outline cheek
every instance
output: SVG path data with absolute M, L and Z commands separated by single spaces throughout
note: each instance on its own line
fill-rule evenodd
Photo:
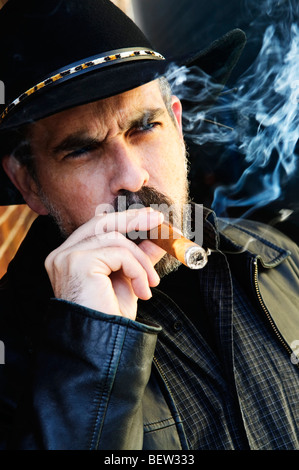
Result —
M 187 176 L 186 166 L 185 147 L 182 141 L 177 138 L 166 145 L 160 147 L 148 164 L 149 172 L 153 184 L 158 183 L 161 189 L 167 192 L 169 191 L 180 191 L 181 188 L 185 187 L 185 183 Z
M 64 212 L 68 212 L 69 216 L 74 219 L 78 218 L 85 221 L 94 216 L 96 208 L 103 200 L 104 196 L 104 191 L 105 185 L 101 176 L 96 171 L 88 172 L 86 170 L 78 168 L 75 172 L 65 172 L 65 174 L 55 172 L 44 174 L 40 181 L 43 191 L 53 205 Z

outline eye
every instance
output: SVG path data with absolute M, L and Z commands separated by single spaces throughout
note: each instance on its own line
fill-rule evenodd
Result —
M 158 122 L 142 122 L 140 125 L 136 126 L 135 131 L 140 132 L 150 132 L 152 131 L 160 125 L 160 123 Z
M 96 146 L 94 145 L 87 145 L 89 146 L 82 147 L 74 150 L 64 156 L 64 159 L 73 159 L 77 158 L 82 157 L 88 154 L 94 150 L 95 150 Z

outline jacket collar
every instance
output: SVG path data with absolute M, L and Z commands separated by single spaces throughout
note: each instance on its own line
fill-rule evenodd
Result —
M 273 227 L 259 222 L 242 219 L 233 220 L 217 218 L 214 212 L 209 209 L 204 209 L 204 245 L 212 250 L 219 250 L 225 253 L 229 253 L 234 254 L 246 252 L 253 257 L 258 257 L 264 267 L 273 267 L 281 263 L 287 257 L 291 254 L 289 247 L 292 242 L 283 234 Z

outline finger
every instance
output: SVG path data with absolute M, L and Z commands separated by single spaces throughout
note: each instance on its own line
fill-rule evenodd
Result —
M 159 277 L 154 268 L 151 260 L 144 251 L 139 248 L 134 242 L 126 238 L 125 236 L 118 232 L 110 232 L 97 237 L 93 237 L 82 240 L 74 246 L 70 246 L 58 252 L 50 254 L 46 261 L 48 262 L 46 268 L 49 272 L 49 267 L 53 262 L 57 266 L 62 266 L 66 261 L 67 257 L 72 256 L 73 260 L 75 257 L 75 252 L 81 253 L 84 251 L 97 250 L 98 254 L 102 250 L 108 247 L 113 247 L 116 251 L 123 247 L 130 252 L 138 261 L 146 272 L 148 277 L 148 282 L 151 287 L 156 286 L 159 282 Z
M 138 246 L 147 256 L 153 266 L 155 266 L 161 259 L 166 253 L 166 251 L 149 240 L 143 240 Z
M 150 230 L 163 222 L 164 218 L 163 214 L 161 212 L 155 211 L 151 208 L 147 207 L 147 208 L 135 210 L 129 210 L 124 212 L 118 213 L 107 214 L 100 216 L 95 228 L 95 234 L 100 235 L 104 233 L 117 231 L 124 234 L 127 233 L 131 233 L 131 239 L 134 239 L 132 232 L 135 232 L 138 236 L 138 232 Z
M 98 215 L 94 217 L 74 231 L 61 246 L 63 249 L 76 244 L 82 240 L 98 235 L 109 232 L 118 231 L 122 233 L 127 233 L 132 230 L 147 230 L 151 229 L 163 222 L 163 217 L 162 213 L 153 210 L 152 208 L 146 207 L 146 208 Z
M 122 247 L 128 249 L 131 253 L 139 262 L 143 267 L 147 273 L 149 285 L 152 287 L 156 286 L 161 281 L 154 267 L 157 261 L 155 261 L 157 257 L 149 257 L 146 251 L 142 250 L 139 245 L 138 245 L 118 232 L 112 232 L 107 234 L 103 234 L 92 241 L 90 239 L 89 246 L 97 246 L 97 242 L 100 242 L 101 248 L 110 246 L 116 248 Z M 155 262 L 153 263 L 151 258 L 153 258 Z M 164 252 L 162 249 L 163 254 L 160 255 L 163 256 Z
M 112 273 L 116 273 L 122 271 L 124 277 L 130 280 L 133 291 L 136 296 L 141 299 L 146 300 L 150 298 L 152 294 L 149 285 L 147 272 L 132 253 L 125 248 L 121 247 L 117 250 L 113 247 L 107 247 L 100 251 L 96 250 L 93 253 L 97 260 L 97 264 L 93 270 L 94 275 L 100 274 L 104 274 L 108 276 Z

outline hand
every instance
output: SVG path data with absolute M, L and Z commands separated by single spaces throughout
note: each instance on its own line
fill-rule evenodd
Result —
M 48 274 L 56 297 L 76 303 L 108 314 L 124 316 L 132 319 L 136 318 L 138 298 L 147 300 L 152 296 L 150 288 L 159 284 L 159 277 L 154 268 L 156 264 L 166 252 L 148 240 L 143 240 L 138 246 L 123 234 L 138 230 L 145 231 L 152 229 L 163 222 L 163 214 L 148 208 L 141 209 L 98 215 L 80 227 L 59 247 L 46 257 L 45 266 Z

